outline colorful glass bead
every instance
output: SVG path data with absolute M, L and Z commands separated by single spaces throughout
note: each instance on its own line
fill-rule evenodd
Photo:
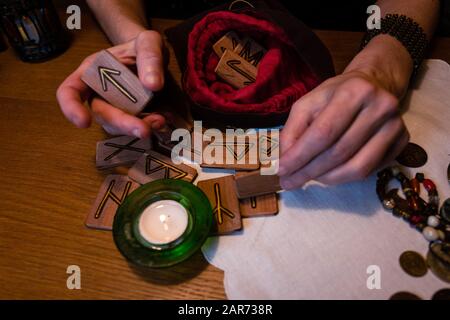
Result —
M 424 174 L 422 173 L 416 173 L 415 179 L 416 178 L 419 182 L 423 182 L 425 178 Z
M 410 208 L 414 211 L 419 211 L 420 209 L 418 201 L 415 197 L 410 197 L 408 200 L 408 204 Z
M 431 204 L 427 204 L 424 210 L 423 209 L 424 214 L 428 216 L 432 215 L 436 215 L 437 213 L 437 207 Z
M 436 187 L 433 181 L 429 179 L 424 179 L 423 182 L 424 188 L 429 192 L 433 190 L 436 190 Z
M 440 222 L 440 219 L 436 216 L 429 216 L 427 220 L 427 221 L 428 226 L 435 228 L 439 226 Z
M 437 230 L 439 238 L 441 241 L 445 241 L 446 237 L 446 236 L 445 232 L 441 230 Z
M 420 231 L 421 233 L 425 227 L 426 227 L 428 226 L 424 223 L 419 223 L 414 226 L 416 230 Z
M 397 176 L 400 172 L 400 168 L 397 166 L 392 166 L 391 168 L 391 172 L 393 176 Z
M 392 172 L 390 168 L 387 168 L 377 173 L 378 178 L 382 179 L 386 179 L 389 180 L 392 176 Z
M 425 238 L 426 239 L 431 242 L 434 241 L 436 241 L 439 237 L 439 235 L 436 229 L 428 226 L 423 229 L 422 233 Z
M 392 199 L 385 199 L 384 198 L 383 203 L 384 208 L 391 210 L 395 207 L 395 201 Z
M 411 187 L 408 185 L 409 186 L 404 186 L 402 190 L 403 190 L 404 194 L 408 197 L 411 197 L 413 195 L 413 191 Z
M 401 214 L 402 219 L 408 222 L 410 222 L 412 215 L 408 212 L 403 210 L 402 209 Z
M 410 222 L 415 225 L 419 223 L 421 223 L 425 221 L 425 218 L 419 215 L 412 215 L 410 219 Z
M 410 183 L 413 190 L 416 194 L 420 194 L 420 183 L 418 179 L 414 178 L 412 179 L 411 179 Z
M 400 173 L 398 177 L 401 179 L 397 180 L 403 185 L 404 185 L 410 188 L 411 187 L 410 180 L 407 176 L 402 173 Z
M 436 195 L 433 195 L 429 196 L 429 203 L 436 207 L 440 206 L 439 205 L 439 197 L 436 193 Z
M 402 209 L 401 211 L 398 207 L 394 207 L 392 211 L 393 215 L 397 217 L 401 217 L 402 215 L 402 211 L 401 213 Z
M 427 207 L 427 202 L 423 199 L 420 197 L 418 197 L 419 204 L 421 207 L 423 209 Z

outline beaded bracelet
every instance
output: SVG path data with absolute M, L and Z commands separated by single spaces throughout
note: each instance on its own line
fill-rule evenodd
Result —
M 435 185 L 431 179 L 425 179 L 424 174 L 418 173 L 415 178 L 410 180 L 400 171 L 398 167 L 391 167 L 383 170 L 378 173 L 378 177 L 376 191 L 379 198 L 385 208 L 392 211 L 394 216 L 401 217 L 411 225 L 421 232 L 426 239 L 431 242 L 437 241 L 450 242 L 450 222 L 443 218 L 438 210 L 439 202 L 439 196 Z M 398 189 L 386 190 L 387 185 L 393 178 L 397 179 L 400 183 L 406 199 L 401 198 L 398 194 Z M 428 193 L 428 203 L 420 197 L 420 184 L 422 184 Z
M 404 15 L 392 14 L 388 14 L 383 18 L 381 20 L 381 29 L 376 29 L 368 30 L 365 35 L 361 44 L 361 50 L 376 36 L 382 34 L 388 34 L 400 41 L 409 53 L 413 61 L 414 73 L 416 73 L 423 59 L 428 43 L 427 37 L 423 30 L 418 23 Z

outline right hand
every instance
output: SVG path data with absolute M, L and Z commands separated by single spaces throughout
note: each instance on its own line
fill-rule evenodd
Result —
M 57 97 L 60 107 L 66 118 L 78 127 L 83 128 L 89 127 L 93 118 L 109 133 L 113 135 L 124 135 L 135 136 L 139 138 L 145 138 L 150 136 L 152 130 L 157 130 L 163 127 L 166 119 L 160 114 L 151 114 L 141 119 L 112 106 L 104 100 L 95 95 L 91 102 L 91 112 L 83 105 L 93 92 L 80 78 L 95 59 L 96 53 L 85 59 L 77 69 L 64 80 L 57 90 Z M 163 41 L 160 34 L 155 31 L 142 31 L 136 38 L 126 43 L 112 47 L 108 51 L 124 64 L 130 66 L 136 65 L 139 78 L 143 85 L 151 91 L 158 91 L 162 89 L 164 84 L 163 49 Z

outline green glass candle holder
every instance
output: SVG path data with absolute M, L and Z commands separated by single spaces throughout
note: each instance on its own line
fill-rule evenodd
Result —
M 179 180 L 164 179 L 155 181 L 144 185 L 130 194 L 118 209 L 113 224 L 113 235 L 114 241 L 120 252 L 131 262 L 143 267 L 157 268 L 170 267 L 187 259 L 200 249 L 210 234 L 213 220 L 212 209 L 209 201 L 205 194 L 197 187 L 185 181 Z M 188 214 L 188 224 L 186 229 L 180 237 L 170 243 L 160 244 L 153 244 L 147 241 L 141 234 L 139 230 L 139 221 L 144 210 L 154 203 L 163 200 L 170 200 L 175 201 L 182 205 Z

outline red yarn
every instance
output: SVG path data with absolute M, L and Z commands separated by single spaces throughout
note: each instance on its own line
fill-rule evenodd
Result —
M 287 113 L 294 102 L 318 85 L 319 80 L 296 52 L 294 46 L 287 35 L 281 28 L 266 20 L 245 14 L 239 14 L 227 11 L 219 11 L 208 14 L 196 24 L 189 36 L 188 47 L 187 68 L 184 80 L 184 88 L 193 102 L 221 112 L 232 113 L 256 113 L 260 114 Z M 266 48 L 268 52 L 260 62 L 256 82 L 239 90 L 232 87 L 219 78 L 214 71 L 219 60 L 212 47 L 221 37 L 229 31 L 234 31 L 241 36 L 249 36 Z

